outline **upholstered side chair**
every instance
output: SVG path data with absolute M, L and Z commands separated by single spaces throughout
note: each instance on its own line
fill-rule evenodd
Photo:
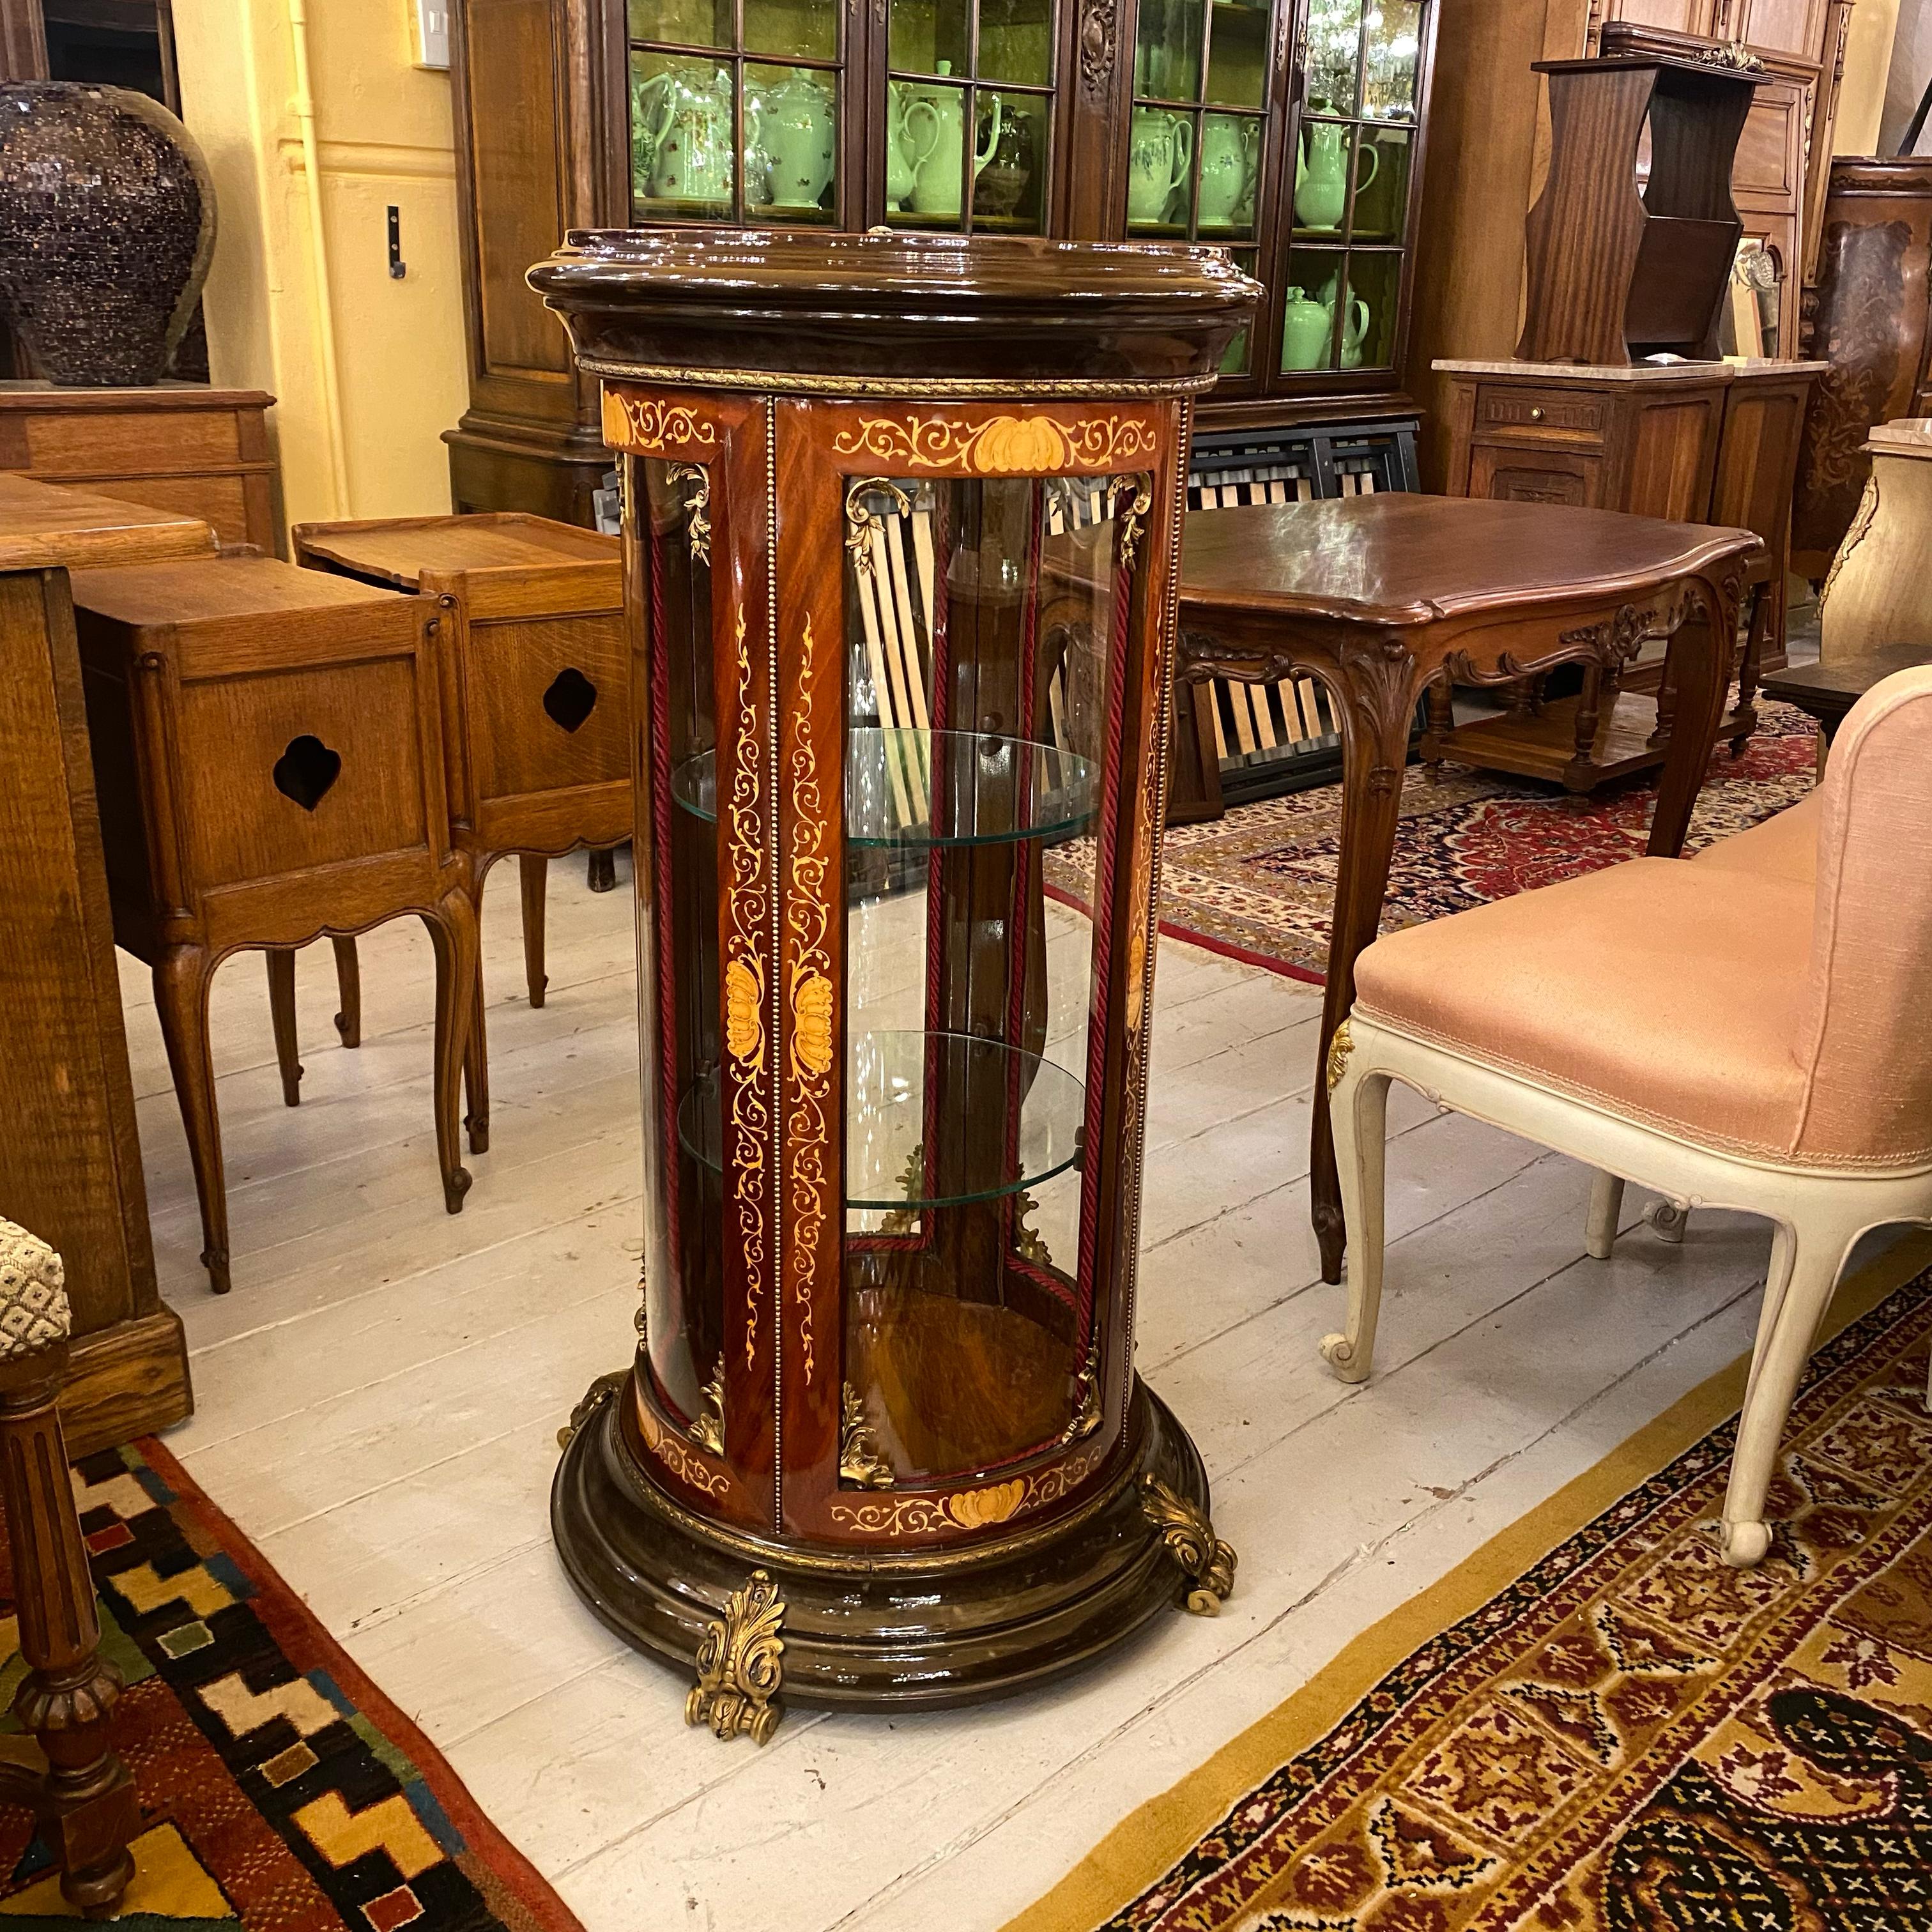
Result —
M 1383 1274 L 1383 1171 L 1387 1088 L 1399 1078 L 1438 1102 L 1580 1159 L 1598 1169 L 1586 1234 L 1590 1253 L 1608 1255 L 1626 1178 L 1685 1205 L 1723 1206 L 1766 1216 L 1774 1226 L 1771 1262 L 1722 1524 L 1724 1555 L 1740 1568 L 1760 1562 L 1774 1539 L 1763 1512 L 1790 1406 L 1846 1256 L 1862 1234 L 1884 1225 L 1932 1221 L 1932 880 L 1923 856 L 1932 841 L 1932 667 L 1901 673 L 1876 686 L 1846 718 L 1820 788 L 1805 803 L 1690 862 L 1645 857 L 1381 938 L 1358 959 L 1355 1000 L 1328 1069 L 1349 1257 L 1347 1326 L 1322 1345 L 1338 1375 L 1358 1382 L 1370 1374 Z

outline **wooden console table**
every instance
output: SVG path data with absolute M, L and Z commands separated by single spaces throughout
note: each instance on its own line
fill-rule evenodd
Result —
M 8 700 L 0 710 L 0 897 L 17 913 L 0 930 L 0 1212 L 35 1228 L 64 1252 L 72 1318 L 70 1368 L 60 1398 L 69 1448 L 80 1456 L 183 1420 L 193 1409 L 182 1322 L 158 1292 L 67 568 L 212 556 L 214 536 L 203 522 L 0 473 L 0 673 Z
M 1412 718 L 1424 692 L 1446 673 L 1465 684 L 1499 686 L 1570 662 L 1613 673 L 1628 662 L 1647 634 L 1672 635 L 1668 672 L 1676 708 L 1648 852 L 1676 856 L 1707 765 L 1729 683 L 1731 637 L 1757 538 L 1749 530 L 1700 527 L 1564 506 L 1394 494 L 1195 513 L 1186 518 L 1180 599 L 1182 674 L 1193 682 L 1216 676 L 1270 683 L 1300 674 L 1316 676 L 1335 697 L 1343 736 L 1345 806 L 1318 1065 L 1353 1000 L 1354 958 L 1376 936 L 1389 874 Z M 1327 1280 L 1340 1281 L 1344 1233 L 1325 1091 L 1317 1091 L 1311 1146 L 1312 1214 Z

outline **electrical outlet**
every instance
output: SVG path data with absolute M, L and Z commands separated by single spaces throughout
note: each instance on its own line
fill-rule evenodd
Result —
M 414 18 L 416 51 L 414 64 L 420 68 L 447 70 L 450 64 L 449 32 L 451 8 L 448 0 L 410 0 Z

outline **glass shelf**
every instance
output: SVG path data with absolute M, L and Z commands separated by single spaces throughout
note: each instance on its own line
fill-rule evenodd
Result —
M 1056 747 L 1004 736 L 952 731 L 860 726 L 847 733 L 844 834 L 848 845 L 878 849 L 978 845 L 1070 838 L 1090 827 L 1096 811 L 1098 772 L 1094 762 Z M 707 822 L 716 821 L 716 752 L 709 748 L 675 767 L 670 777 L 673 798 L 682 809 Z
M 1059 1065 L 1000 1041 L 945 1032 L 869 1031 L 848 1041 L 846 1090 L 845 1203 L 850 1209 L 908 1211 L 990 1201 L 1039 1184 L 1076 1165 L 1086 1106 L 1084 1083 Z M 688 1089 L 679 1108 L 679 1138 L 686 1150 L 712 1173 L 723 1172 L 719 1084 L 714 1071 Z M 1018 1126 L 1009 1147 L 1005 1126 L 1017 1107 Z

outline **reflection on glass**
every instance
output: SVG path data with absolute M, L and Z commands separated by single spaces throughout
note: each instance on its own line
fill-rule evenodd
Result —
M 901 180 L 910 179 L 904 205 L 916 225 L 956 226 L 961 214 L 968 163 L 963 142 L 970 90 L 962 86 L 897 82 L 901 107 Z M 974 182 L 992 159 L 1003 126 L 998 99 L 989 93 L 980 97 L 970 166 Z
M 728 47 L 733 44 L 734 9 L 730 0 L 628 0 L 628 19 L 629 38 L 634 40 L 672 43 L 691 46 Z
M 1051 84 L 1053 15 L 1052 0 L 982 0 L 980 17 L 978 78 L 1043 88 Z
M 1271 9 L 1266 0 L 1215 0 L 1206 99 L 1210 104 L 1259 108 L 1264 104 L 1270 38 Z
M 1369 128 L 1360 130 L 1358 165 L 1358 185 L 1349 227 L 1354 239 L 1393 242 L 1401 239 L 1406 214 L 1412 138 L 1406 128 Z
M 1382 0 L 1371 5 L 1366 16 L 1366 52 L 1363 88 L 1363 112 L 1372 118 L 1413 118 L 1421 20 L 1421 0 Z
M 1204 0 L 1145 0 L 1139 11 L 1136 50 L 1134 90 L 1136 95 L 1190 102 L 1198 100 L 1201 94 Z
M 732 77 L 728 64 L 693 58 L 634 51 L 632 58 L 631 94 L 633 194 L 638 200 L 655 203 L 663 213 L 703 215 L 730 214 L 734 186 Z
M 747 64 L 745 99 L 746 190 L 748 208 L 761 219 L 785 220 L 830 219 L 836 166 L 837 116 L 835 76 L 807 70 L 766 68 Z
M 890 64 L 893 69 L 926 74 L 967 76 L 970 70 L 970 0 L 892 0 L 890 32 Z
M 1192 116 L 1166 109 L 1142 106 L 1134 108 L 1131 119 L 1127 198 L 1129 224 L 1139 227 L 1187 224 L 1187 196 L 1192 173 L 1194 121 Z
M 849 500 L 845 587 L 846 863 L 844 1381 L 898 1480 L 977 1472 L 1042 1448 L 1078 1424 L 1094 1314 L 1079 1282 L 1094 936 L 1090 916 L 1059 895 L 1093 903 L 1096 802 L 1106 744 L 1122 506 L 1134 502 L 1144 478 L 872 479 Z
M 659 890 L 639 900 L 639 1040 L 644 1108 L 645 1275 L 650 1362 L 660 1392 L 685 1419 L 697 1418 L 722 1343 L 726 1209 L 717 1172 L 683 1148 L 678 1125 L 680 1097 L 706 1078 L 716 1083 L 719 1060 L 718 839 L 715 825 L 669 808 L 664 766 L 654 765 L 651 872 Z M 661 621 L 652 627 L 650 686 L 662 706 L 653 729 L 673 764 L 710 754 L 716 740 L 710 660 L 711 614 L 709 566 L 688 542 L 690 508 L 699 480 L 690 470 L 654 460 L 634 464 L 631 488 L 644 512 L 644 567 Z
M 1306 47 L 1307 106 L 1318 112 L 1352 115 L 1358 110 L 1362 14 L 1361 0 L 1310 0 L 1307 23 Z
M 1352 172 L 1358 195 L 1371 188 L 1379 171 L 1381 152 L 1371 142 L 1357 148 L 1355 128 L 1335 122 L 1305 119 L 1300 126 L 1294 202 L 1296 230 L 1320 235 L 1338 232 L 1348 208 Z
M 838 10 L 835 0 L 744 0 L 744 46 L 748 52 L 798 58 L 832 60 L 836 56 Z
M 1254 232 L 1257 165 L 1262 122 L 1253 118 L 1209 113 L 1202 118 L 1197 209 L 1199 234 L 1204 237 L 1236 236 L 1250 238 Z
M 982 138 L 997 118 L 998 130 L 990 157 L 979 173 L 973 202 L 974 226 L 1028 232 L 1041 232 L 1044 226 L 1045 186 L 1047 177 L 1046 132 L 1050 101 L 1043 96 L 991 93 L 980 91 Z

